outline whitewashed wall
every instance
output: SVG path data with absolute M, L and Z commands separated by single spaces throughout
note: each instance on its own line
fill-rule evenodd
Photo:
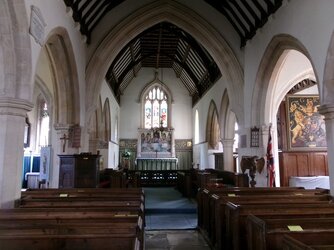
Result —
M 295 0 L 291 1 L 284 1 L 284 5 L 271 17 L 264 27 L 259 30 L 254 38 L 248 42 L 245 48 L 245 83 L 244 96 L 245 100 L 244 104 L 246 125 L 250 126 L 251 104 L 251 98 L 257 73 L 261 60 L 268 45 L 275 35 L 284 34 L 288 34 L 299 40 L 310 54 L 311 62 L 314 67 L 314 71 L 321 90 L 325 63 L 331 36 L 333 32 L 334 16 L 332 12 L 334 8 L 334 1 L 328 0 L 320 0 L 315 2 L 311 0 Z
M 101 155 L 103 153 L 103 168 L 117 168 L 119 164 L 119 159 L 118 155 L 119 149 L 119 140 L 118 136 L 119 132 L 119 125 L 120 109 L 119 105 L 112 92 L 107 82 L 105 80 L 102 85 L 100 94 L 102 103 L 103 105 L 108 98 L 110 106 L 110 111 L 111 137 L 109 142 L 108 143 L 108 149 L 103 152 L 101 151 Z
M 129 85 L 125 90 L 123 95 L 121 96 L 120 113 L 120 138 L 125 139 L 137 139 L 138 135 L 138 128 L 140 128 L 140 117 L 142 113 L 141 109 L 141 105 L 139 101 L 141 91 L 147 84 L 153 81 L 155 70 L 152 68 L 142 68 L 139 72 L 137 77 L 133 79 Z M 175 130 L 174 134 L 176 139 L 192 139 L 192 104 L 191 97 L 186 89 L 179 79 L 175 75 L 174 71 L 171 69 L 163 69 L 162 78 L 161 75 L 161 68 L 160 70 L 159 79 L 168 87 L 171 92 L 174 101 L 171 108 L 171 125 Z

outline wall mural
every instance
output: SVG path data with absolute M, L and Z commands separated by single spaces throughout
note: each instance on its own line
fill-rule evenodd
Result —
M 144 132 L 141 133 L 141 151 L 142 153 L 147 152 L 171 152 L 171 132 L 167 131 L 161 131 L 158 129 L 156 130 L 148 130 Z
M 289 149 L 296 150 L 310 150 L 323 149 L 327 147 L 326 140 L 326 136 L 325 123 L 322 115 L 318 112 L 318 108 L 320 105 L 320 101 L 318 96 L 292 95 L 287 97 L 287 111 L 288 133 L 288 139 Z

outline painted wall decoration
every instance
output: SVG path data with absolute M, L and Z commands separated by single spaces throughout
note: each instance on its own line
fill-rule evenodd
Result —
M 287 95 L 287 111 L 288 133 L 288 141 L 289 149 L 294 150 L 312 150 L 323 149 L 327 147 L 326 140 L 326 136 L 325 123 L 322 115 L 318 112 L 318 108 L 320 105 L 320 101 L 318 96 L 295 95 Z
M 144 132 L 141 133 L 141 152 L 171 152 L 171 132 L 169 131 L 161 131 L 158 129 L 156 130 L 148 130 Z

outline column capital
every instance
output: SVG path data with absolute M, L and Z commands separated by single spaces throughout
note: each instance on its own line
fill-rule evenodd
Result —
M 0 97 L 0 115 L 9 115 L 26 117 L 26 113 L 32 110 L 34 104 L 26 100 L 8 97 Z
M 72 125 L 73 124 L 54 124 L 54 128 L 57 132 L 57 134 L 64 134 L 62 133 L 67 132 L 71 129 Z
M 261 126 L 262 134 L 266 134 L 267 133 L 268 135 L 269 131 L 269 129 L 270 127 L 272 131 L 273 130 L 275 129 L 275 125 L 271 123 L 267 123 L 269 124 L 265 124 Z
M 235 140 L 233 139 L 229 139 L 225 138 L 227 139 L 221 139 L 221 141 L 223 145 L 223 147 L 229 147 L 233 146 Z
M 325 116 L 325 120 L 333 120 L 334 118 L 334 104 L 325 104 L 318 107 L 318 110 L 320 114 Z

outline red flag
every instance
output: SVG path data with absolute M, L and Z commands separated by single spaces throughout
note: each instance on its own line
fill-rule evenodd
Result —
M 272 149 L 272 144 L 271 129 L 271 125 L 269 128 L 269 133 L 267 149 L 267 165 L 268 181 L 269 187 L 275 187 L 275 174 L 274 159 Z

